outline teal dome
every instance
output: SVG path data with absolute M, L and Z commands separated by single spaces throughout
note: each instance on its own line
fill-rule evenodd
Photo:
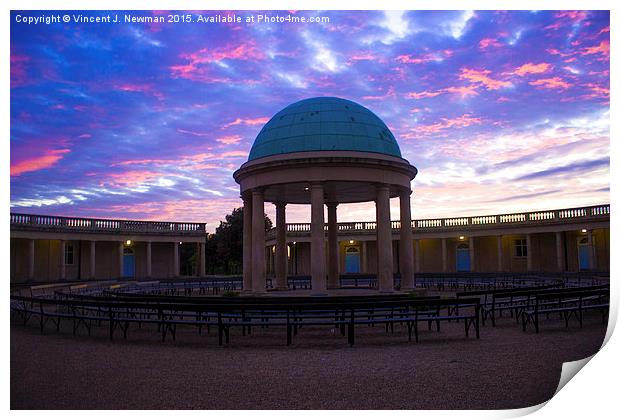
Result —
M 352 101 L 334 97 L 316 97 L 295 102 L 280 111 L 267 122 L 256 138 L 250 152 L 248 161 L 269 156 L 289 153 L 311 151 L 354 151 L 378 153 L 402 158 L 399 147 L 392 133 L 382 120 L 366 108 Z

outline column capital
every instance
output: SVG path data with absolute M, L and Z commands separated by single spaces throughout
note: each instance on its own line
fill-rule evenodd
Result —
M 252 196 L 261 195 L 265 194 L 264 193 L 264 188 L 255 188 L 251 190 L 251 192 Z
M 275 208 L 285 208 L 288 203 L 284 201 L 276 201 L 272 203 L 277 207 Z
M 313 189 L 321 188 L 322 190 L 324 187 L 324 183 L 322 182 L 317 182 L 315 181 L 310 183 L 310 188 Z
M 413 192 L 410 187 L 402 187 L 400 188 L 399 189 L 399 195 L 402 197 L 409 198 Z
M 329 208 L 334 208 L 338 206 L 339 204 L 338 202 L 334 201 L 329 201 L 324 204 Z

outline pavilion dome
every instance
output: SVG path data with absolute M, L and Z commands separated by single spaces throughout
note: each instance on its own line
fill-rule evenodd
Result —
M 297 152 L 318 151 L 352 151 L 378 153 L 402 158 L 398 143 L 385 123 L 370 110 L 352 101 L 335 97 L 315 97 L 296 102 L 286 107 L 273 116 L 263 127 L 256 138 L 249 155 L 248 161 L 270 156 Z

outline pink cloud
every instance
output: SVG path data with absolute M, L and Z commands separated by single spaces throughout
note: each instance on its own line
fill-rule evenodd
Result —
M 169 163 L 174 162 L 174 160 L 160 159 L 138 159 L 136 160 L 126 160 L 114 163 L 109 166 L 113 166 L 112 167 L 116 166 L 139 165 L 157 165 Z
M 610 52 L 610 44 L 608 40 L 603 40 L 605 41 L 601 41 L 599 45 L 585 48 L 579 51 L 580 55 L 585 55 L 600 54 L 604 57 L 608 59 Z
M 446 93 L 457 94 L 461 96 L 461 97 L 474 96 L 478 95 L 478 93 L 475 86 L 471 85 L 467 86 L 458 86 L 448 87 L 441 90 L 442 93 Z
M 411 129 L 411 132 L 400 137 L 407 138 L 413 138 L 420 137 L 420 134 L 424 136 L 440 132 L 447 129 L 468 127 L 472 125 L 477 125 L 482 123 L 482 119 L 478 117 L 474 117 L 469 114 L 464 114 L 456 118 L 451 119 L 445 118 L 441 118 L 440 122 L 424 125 L 418 125 Z
M 177 132 L 184 134 L 188 134 L 199 137 L 204 137 L 212 135 L 211 133 L 204 132 L 200 132 L 188 130 L 177 128 Z
M 538 74 L 546 72 L 553 68 L 552 64 L 546 63 L 540 63 L 536 64 L 532 63 L 526 63 L 519 67 L 513 73 L 522 76 L 529 74 Z
M 570 57 L 574 55 L 576 53 L 574 52 L 566 53 L 562 52 L 557 49 L 553 48 L 552 48 L 545 50 L 549 53 L 553 55 L 558 55 L 561 57 Z
M 240 136 L 236 135 L 232 135 L 230 136 L 225 136 L 217 138 L 216 139 L 217 142 L 228 145 L 232 144 L 236 144 L 243 138 Z
M 590 89 L 591 93 L 582 97 L 585 99 L 592 99 L 596 98 L 609 99 L 610 97 L 610 90 L 608 87 L 602 86 L 592 83 L 588 83 L 583 86 Z
M 511 86 L 511 83 L 507 81 L 503 81 L 491 78 L 490 76 L 491 72 L 490 70 L 477 70 L 473 69 L 463 68 L 459 77 L 461 79 L 469 80 L 470 82 L 477 83 L 484 86 L 490 90 L 497 90 L 502 88 Z
M 395 60 L 406 64 L 422 64 L 430 62 L 440 62 L 447 58 L 451 57 L 454 53 L 450 50 L 444 50 L 440 51 L 424 54 L 420 56 L 402 55 L 396 57 Z
M 384 95 L 380 95 L 372 96 L 373 95 L 367 96 L 363 96 L 362 99 L 367 100 L 384 100 L 396 96 L 396 94 L 395 90 L 393 86 L 390 86 L 387 91 Z
M 109 185 L 119 187 L 126 187 L 131 188 L 153 180 L 163 175 L 162 173 L 145 170 L 132 170 L 121 173 L 109 173 L 105 174 L 105 181 L 101 182 L 100 186 Z
M 121 91 L 128 92 L 133 92 L 142 93 L 156 97 L 159 101 L 164 99 L 164 95 L 156 89 L 150 84 L 135 84 L 127 83 L 125 84 L 115 85 L 114 88 Z
M 552 77 L 554 78 L 541 79 L 534 81 L 529 82 L 530 85 L 537 86 L 541 88 L 548 89 L 555 89 L 564 90 L 570 88 L 572 84 L 570 84 L 559 77 Z
M 22 160 L 16 163 L 11 163 L 10 170 L 10 176 L 18 176 L 24 173 L 36 171 L 52 167 L 68 153 L 72 150 L 68 149 L 56 149 L 54 150 L 46 150 L 42 156 L 39 156 Z
M 222 129 L 228 128 L 232 126 L 241 125 L 261 125 L 265 124 L 269 121 L 270 117 L 260 117 L 256 118 L 249 118 L 247 119 L 237 118 L 233 121 L 222 126 Z
M 440 91 L 423 91 L 421 92 L 411 92 L 407 94 L 407 97 L 414 99 L 421 99 L 425 98 L 434 97 L 442 94 L 442 92 Z
M 361 52 L 356 52 L 348 59 L 349 63 L 349 64 L 353 64 L 350 62 L 363 61 L 373 61 L 379 63 L 385 63 L 385 58 L 367 51 L 359 51 Z
M 247 151 L 239 150 L 235 151 L 233 151 L 225 152 L 220 155 L 223 158 L 230 158 L 243 157 L 247 157 L 248 153 Z
M 570 25 L 574 25 L 578 24 L 587 18 L 588 14 L 586 11 L 573 10 L 575 11 L 560 11 L 555 14 L 555 18 L 559 20 L 552 24 L 545 27 L 544 29 L 549 30 L 556 30 L 564 26 Z
M 479 43 L 479 47 L 482 51 L 490 47 L 500 47 L 504 44 L 500 43 L 497 38 L 483 38 Z
M 437 96 L 444 94 L 455 94 L 462 97 L 473 96 L 479 95 L 476 89 L 476 86 L 472 85 L 466 86 L 453 86 L 440 89 L 436 91 L 411 92 L 407 94 L 407 97 L 413 99 L 420 99 L 429 98 Z
M 11 88 L 19 87 L 28 84 L 26 66 L 30 61 L 30 57 L 22 55 L 11 54 L 10 59 L 10 84 Z
M 214 63 L 226 60 L 257 61 L 263 60 L 266 57 L 262 49 L 257 47 L 254 40 L 234 46 L 227 45 L 217 48 L 204 48 L 192 53 L 181 54 L 180 58 L 187 60 L 188 64 L 171 66 L 170 68 L 173 77 L 184 78 L 191 80 L 209 83 L 229 83 L 230 79 L 226 77 L 220 77 L 213 75 L 208 66 Z

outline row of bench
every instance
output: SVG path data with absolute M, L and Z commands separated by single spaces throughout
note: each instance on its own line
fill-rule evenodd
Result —
M 538 333 L 539 329 L 539 314 L 547 315 L 556 312 L 562 316 L 568 327 L 568 321 L 572 315 L 576 316 L 582 326 L 583 312 L 590 310 L 599 310 L 603 316 L 608 315 L 609 307 L 609 285 L 566 288 L 558 288 L 551 285 L 540 286 L 518 288 L 456 292 L 456 299 L 479 297 L 481 301 L 481 316 L 483 326 L 489 318 L 494 328 L 496 324 L 496 315 L 502 316 L 505 311 L 522 323 L 524 332 L 528 323 L 533 323 Z M 454 310 L 458 311 L 459 306 Z
M 54 299 L 19 296 L 12 297 L 11 310 L 22 317 L 25 324 L 34 316 L 38 316 L 41 332 L 49 321 L 59 329 L 63 320 L 72 320 L 74 335 L 81 326 L 86 328 L 90 334 L 93 324 L 100 325 L 107 323 L 111 341 L 119 328 L 126 338 L 130 325 L 155 324 L 164 341 L 169 333 L 175 340 L 177 328 L 182 325 L 197 327 L 200 334 L 203 328 L 217 328 L 219 344 L 229 343 L 231 329 L 240 328 L 243 335 L 251 332 L 252 327 L 286 327 L 286 345 L 292 344 L 292 339 L 303 326 L 327 326 L 339 330 L 342 335 L 347 337 L 348 345 L 354 345 L 356 325 L 383 325 L 387 331 L 394 331 L 394 324 L 406 325 L 409 340 L 419 341 L 418 323 L 427 323 L 429 330 L 434 325 L 439 332 L 443 321 L 463 320 L 465 333 L 469 337 L 470 328 L 475 328 L 476 338 L 480 337 L 480 310 L 479 299 L 441 299 L 437 297 L 415 298 L 401 296 L 368 298 L 333 299 L 329 298 L 284 300 L 244 299 L 205 302 L 160 300 L 148 301 L 141 297 L 79 297 L 65 295 Z M 455 305 L 463 305 L 463 310 L 458 313 L 448 313 L 447 308 Z

